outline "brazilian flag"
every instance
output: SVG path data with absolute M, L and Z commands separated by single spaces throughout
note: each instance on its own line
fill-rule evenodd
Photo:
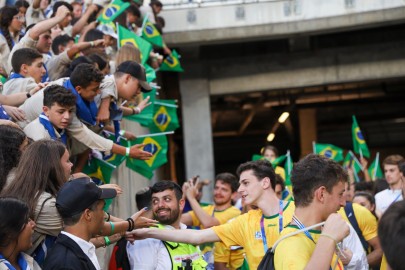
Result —
M 125 2 L 121 0 L 114 0 L 113 2 L 109 4 L 103 9 L 101 14 L 100 15 L 97 19 L 99 22 L 106 23 L 112 22 L 116 18 L 130 6 L 130 2 Z
M 148 20 L 147 16 L 145 16 L 145 19 L 143 23 L 142 36 L 145 40 L 161 48 L 163 48 L 163 39 L 160 33 L 157 29 L 153 23 Z
M 352 135 L 354 152 L 358 154 L 362 155 L 368 158 L 370 157 L 370 153 L 366 143 L 363 135 L 358 124 L 355 116 L 353 114 L 352 119 L 353 117 L 352 130 Z
M 111 177 L 112 174 L 116 167 L 116 166 L 113 165 L 103 160 L 93 157 L 84 168 L 82 172 L 86 174 L 94 180 L 98 179 L 100 182 L 95 181 L 97 185 L 108 184 L 110 183 Z M 112 203 L 112 199 L 107 199 L 104 208 L 105 212 L 106 211 Z
M 159 100 L 154 102 L 154 110 L 153 121 L 149 126 L 150 132 L 154 133 L 163 132 L 174 131 L 179 127 L 179 123 L 177 115 L 177 106 L 175 100 Z
M 147 127 L 151 124 L 153 120 L 154 110 L 154 105 L 156 94 L 156 89 L 152 89 L 150 92 L 146 93 L 142 93 L 142 95 L 144 99 L 148 96 L 149 96 L 151 104 L 147 107 L 139 114 L 132 115 L 123 117 L 126 119 L 137 122 L 141 125 L 145 127 Z
M 145 144 L 142 148 L 143 151 L 146 151 L 152 154 L 152 157 L 148 160 L 141 160 L 129 158 L 127 159 L 126 166 L 131 169 L 135 171 L 149 179 L 151 179 L 153 175 L 153 171 L 167 162 L 167 156 L 168 144 L 167 139 L 165 135 L 154 136 L 151 133 L 150 136 L 139 138 L 131 142 L 132 145 L 137 144 Z
M 338 162 L 343 160 L 344 158 L 343 153 L 343 149 L 331 144 L 324 144 L 314 143 L 314 153 L 317 154 L 324 156 L 330 159 L 334 160 Z
M 178 53 L 174 50 L 172 50 L 172 54 L 171 55 L 166 57 L 158 70 L 162 71 L 183 72 L 184 71 L 180 64 L 179 57 Z
M 114 166 L 119 167 L 126 158 L 126 157 L 121 155 L 112 153 L 111 155 L 103 157 L 103 160 Z M 121 138 L 121 139 L 119 142 L 120 145 L 126 147 L 128 147 L 129 143 L 128 142 L 125 138 Z M 115 138 L 114 134 L 111 133 L 107 133 L 106 138 L 111 140 L 114 142 L 116 141 Z
M 380 166 L 379 157 L 379 153 L 377 153 L 376 157 L 370 166 L 368 170 L 370 176 L 373 181 L 374 181 L 379 178 L 383 178 L 384 176 L 383 172 Z
M 1 74 L 0 75 L 0 82 L 4 84 L 7 80 L 7 77 Z
M 273 168 L 277 168 L 275 167 L 280 166 L 283 164 L 287 157 L 287 155 L 283 155 L 278 157 L 272 161 L 271 161 L 267 158 L 261 155 L 254 154 L 252 157 L 252 161 L 261 160 L 266 160 L 272 163 Z
M 118 46 L 121 47 L 126 44 L 131 44 L 138 48 L 141 54 L 141 64 L 145 66 L 145 64 L 147 61 L 152 50 L 153 49 L 151 44 L 134 33 L 134 32 L 130 31 L 124 27 L 120 26 L 118 26 Z

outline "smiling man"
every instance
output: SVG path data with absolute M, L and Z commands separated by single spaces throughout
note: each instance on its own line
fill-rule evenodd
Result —
M 159 270 L 176 269 L 205 269 L 206 263 L 202 258 L 199 248 L 189 244 L 178 243 L 162 241 L 154 239 L 137 240 L 134 244 L 127 243 L 127 248 L 128 258 L 130 263 L 131 269 L 141 269 L 145 270 L 154 269 Z M 155 219 L 159 221 L 159 229 L 170 231 L 184 229 L 187 227 L 180 222 L 181 215 L 185 202 L 182 196 L 182 190 L 176 183 L 169 181 L 161 181 L 152 186 L 151 190 L 152 194 L 152 210 Z M 187 268 L 184 266 L 188 263 L 191 268 Z
M 240 185 L 238 191 L 247 205 L 253 205 L 259 208 L 255 210 L 251 210 L 247 213 L 239 216 L 230 222 L 222 225 L 202 230 L 185 230 L 170 232 L 164 230 L 148 229 L 143 229 L 135 230 L 127 236 L 139 239 L 150 237 L 168 241 L 182 242 L 196 244 L 222 241 L 227 247 L 234 246 L 243 246 L 246 253 L 246 258 L 250 269 L 256 269 L 266 252 L 274 243 L 278 238 L 281 231 L 291 220 L 295 208 L 293 202 L 287 202 L 279 200 L 274 192 L 275 184 L 275 173 L 271 163 L 265 160 L 260 160 L 256 161 L 251 161 L 240 165 L 237 171 Z
M 46 88 L 44 91 L 43 111 L 40 116 L 25 127 L 24 131 L 27 136 L 35 141 L 45 139 L 61 140 L 67 146 L 67 140 L 66 127 L 69 125 L 72 118 L 72 114 L 75 108 L 76 102 L 76 98 L 73 93 L 62 86 L 57 85 L 53 85 Z

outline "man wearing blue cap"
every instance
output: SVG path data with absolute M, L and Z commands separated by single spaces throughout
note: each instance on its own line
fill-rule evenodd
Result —
M 101 234 L 104 223 L 104 213 L 103 208 L 105 204 L 104 199 L 114 198 L 117 194 L 115 189 L 101 189 L 93 182 L 88 178 L 79 178 L 68 182 L 63 185 L 56 198 L 56 207 L 63 220 L 64 228 L 46 258 L 43 269 L 95 269 L 99 270 L 100 268 L 95 252 L 95 246 L 88 241 L 96 235 Z

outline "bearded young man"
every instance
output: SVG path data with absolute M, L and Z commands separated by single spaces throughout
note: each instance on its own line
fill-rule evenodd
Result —
M 127 243 L 127 251 L 131 269 L 150 269 L 163 270 L 172 269 L 176 270 L 181 269 L 205 269 L 207 263 L 203 260 L 199 248 L 190 244 L 171 242 L 149 238 L 144 240 L 135 241 L 133 244 Z M 171 181 L 160 181 L 153 185 L 151 189 L 152 195 L 152 211 L 155 219 L 159 221 L 158 229 L 167 230 L 176 230 L 185 229 L 187 226 L 180 222 L 182 212 L 184 205 L 183 193 L 181 187 Z

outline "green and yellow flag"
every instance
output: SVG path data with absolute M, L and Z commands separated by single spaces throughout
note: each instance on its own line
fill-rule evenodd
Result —
M 334 160 L 338 162 L 343 160 L 344 159 L 343 154 L 343 149 L 331 144 L 324 144 L 314 143 L 313 147 L 314 149 L 314 153 L 317 154 L 324 156 L 330 159 Z
M 156 100 L 154 104 L 154 114 L 152 123 L 149 126 L 150 132 L 154 133 L 159 132 L 175 131 L 179 127 L 179 123 L 177 115 L 177 106 L 175 100 Z
M 278 157 L 272 161 L 271 161 L 267 158 L 261 155 L 255 154 L 252 157 L 252 161 L 261 160 L 266 160 L 270 162 L 272 164 L 273 168 L 276 168 L 278 166 L 282 166 L 287 157 L 287 155 L 283 155 Z
M 118 47 L 121 47 L 126 44 L 131 44 L 138 48 L 141 54 L 141 64 L 145 66 L 145 64 L 147 61 L 152 50 L 153 49 L 151 44 L 134 33 L 134 32 L 130 31 L 124 27 L 120 26 L 118 26 Z
M 155 80 L 156 78 L 156 72 L 152 67 L 145 63 L 144 65 L 146 73 L 146 79 L 148 83 L 149 83 Z
M 150 92 L 146 93 L 142 93 L 144 100 L 148 95 L 151 103 L 152 104 L 147 107 L 139 114 L 132 115 L 123 117 L 126 119 L 137 122 L 141 125 L 145 127 L 148 127 L 153 122 L 154 108 L 154 104 L 156 96 L 156 89 L 152 89 Z
M 138 144 L 145 144 L 142 148 L 143 151 L 146 151 L 152 154 L 152 157 L 148 160 L 141 160 L 129 158 L 127 159 L 126 166 L 131 169 L 150 179 L 151 179 L 153 175 L 153 171 L 167 162 L 167 157 L 168 143 L 165 135 L 152 136 L 155 134 L 150 134 L 149 136 L 145 137 L 138 138 L 134 141 L 131 142 L 131 145 Z
M 97 19 L 99 22 L 106 23 L 112 22 L 116 18 L 130 6 L 130 2 L 125 2 L 121 0 L 114 0 L 114 1 L 107 5 L 102 11 L 100 15 Z
M 380 166 L 379 158 L 379 154 L 377 151 L 376 157 L 372 163 L 369 167 L 368 171 L 371 178 L 374 181 L 379 178 L 383 178 L 384 176 L 384 174 Z
M 155 26 L 155 25 L 148 20 L 147 16 L 146 15 L 143 24 L 142 33 L 142 37 L 147 41 L 161 48 L 163 48 L 164 42 L 163 44 L 163 39 L 160 33 Z
M 366 143 L 363 135 L 358 124 L 355 116 L 353 114 L 352 119 L 353 117 L 352 130 L 352 135 L 354 152 L 361 155 L 362 156 L 364 156 L 368 158 L 370 157 L 370 153 Z
M 159 69 L 161 71 L 184 72 L 182 71 L 184 71 L 180 64 L 179 57 L 178 53 L 174 50 L 172 50 L 172 54 L 171 55 L 166 57 L 162 63 Z
M 293 168 L 293 164 L 290 152 L 288 149 L 286 156 L 286 161 L 284 166 L 285 172 L 285 184 L 288 189 L 292 192 L 291 173 Z
M 353 170 L 355 181 L 358 182 L 360 181 L 358 174 L 359 172 L 363 170 L 363 168 L 360 162 L 357 158 L 353 153 L 354 152 L 350 151 L 346 154 L 346 156 L 343 162 L 343 166 L 345 169 L 350 168 L 354 169 Z

